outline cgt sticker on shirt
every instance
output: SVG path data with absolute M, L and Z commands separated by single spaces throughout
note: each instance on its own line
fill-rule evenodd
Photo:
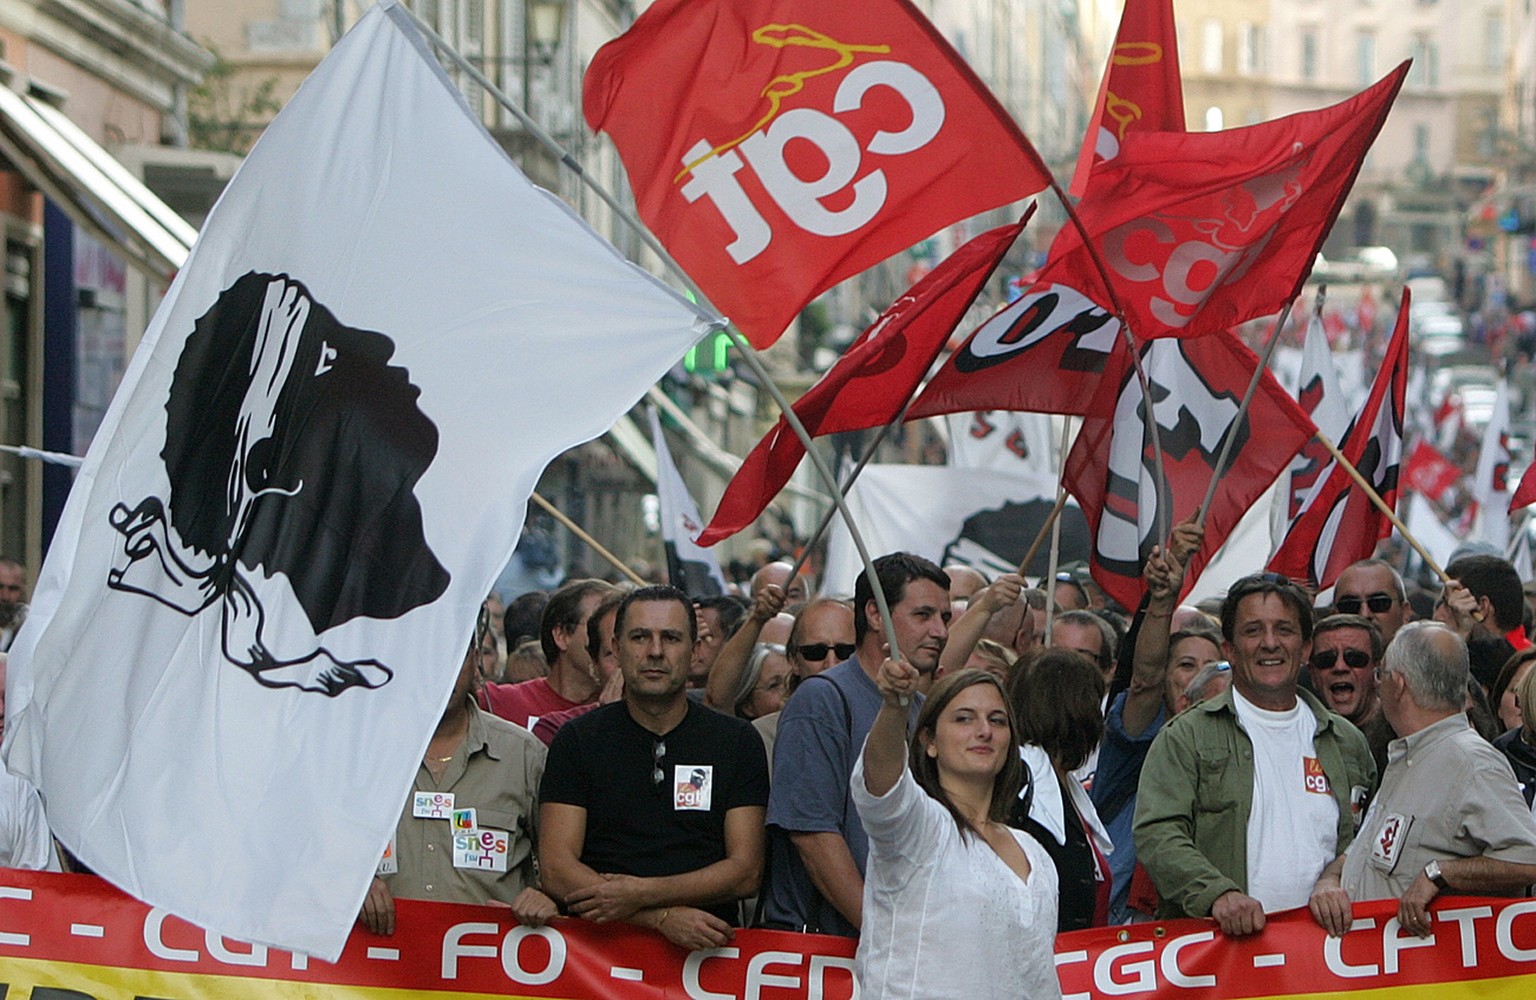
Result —
M 507 832 L 488 828 L 482 828 L 468 833 L 455 833 L 453 840 L 453 866 L 457 868 L 505 873 L 508 869 L 509 836 Z
M 1319 760 L 1313 757 L 1304 757 L 1304 786 L 1307 791 L 1314 794 L 1331 795 L 1331 786 Z
M 682 764 L 675 766 L 674 777 L 674 810 L 683 810 L 707 811 L 711 808 L 713 765 L 694 765 Z
M 1389 814 L 1385 818 L 1380 830 L 1371 846 L 1371 864 L 1385 873 L 1391 873 L 1400 856 L 1413 818 L 1398 814 Z

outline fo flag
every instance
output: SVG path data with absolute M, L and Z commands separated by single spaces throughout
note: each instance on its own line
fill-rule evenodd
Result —
M 1127 0 L 1094 111 L 1069 190 L 1077 197 L 1085 192 L 1089 173 L 1099 162 L 1115 158 L 1126 135 L 1132 130 L 1182 132 L 1185 128 L 1182 90 L 1172 0 Z
M 1405 462 L 1402 485 L 1406 489 L 1423 495 L 1436 503 L 1446 503 L 1446 493 L 1462 478 L 1462 469 L 1427 441 L 1419 439 Z M 1536 500 L 1536 479 L 1528 471 L 1511 503 L 1512 510 Z M 1531 480 L 1530 495 L 1521 504 L 1521 491 L 1527 489 L 1526 480 Z M 1412 398 L 1410 385 L 1407 398 Z
M 1225 331 L 1247 320 L 1274 313 L 1298 295 L 1362 163 L 1389 110 L 1408 68 L 1406 63 L 1376 85 L 1341 104 L 1244 128 L 1208 133 L 1134 131 L 1127 134 L 1116 157 L 1094 168 L 1077 212 L 1108 270 L 1112 298 L 1074 225 L 1062 228 L 1040 278 L 1042 282 L 1072 281 L 1096 303 L 1122 305 L 1131 328 L 1138 337 L 1190 336 Z
M 1330 587 L 1347 566 L 1372 555 L 1377 542 L 1391 532 L 1392 524 L 1336 460 L 1330 464 L 1297 514 L 1268 567 L 1297 580 L 1307 580 L 1318 589 Z M 1404 408 L 1408 369 L 1408 338 L 1409 293 L 1405 288 L 1392 340 L 1364 407 L 1341 440 L 1340 451 L 1390 507 L 1396 507 L 1402 453 Z
M 932 364 L 935 357 L 1033 213 L 1033 208 L 1017 223 L 992 230 L 971 240 L 942 262 L 888 308 L 847 350 L 828 372 L 794 406 L 794 411 L 812 436 L 878 427 L 895 420 Z M 728 485 L 713 519 L 698 541 L 710 546 L 752 523 L 790 479 L 806 451 L 803 444 L 783 417 L 752 450 Z
M 624 34 L 596 52 L 584 82 L 584 112 L 592 129 L 609 133 L 624 161 L 642 218 L 707 294 L 759 348 L 775 341 L 798 311 L 817 294 L 949 225 L 1041 191 L 1052 179 L 1035 150 L 982 84 L 908 0 L 827 3 L 816 0 L 658 0 Z
M 1127 350 L 1118 353 L 1101 394 L 1068 455 L 1065 481 L 1093 527 L 1092 574 L 1104 591 L 1126 607 L 1135 607 L 1141 594 L 1141 568 L 1152 547 L 1164 543 L 1158 527 L 1174 525 L 1197 512 L 1214 475 L 1222 481 L 1206 518 L 1204 543 L 1192 558 L 1185 585 L 1188 590 L 1242 516 L 1276 479 L 1315 428 L 1275 379 L 1265 371 L 1247 412 L 1239 417 L 1239 405 L 1258 362 L 1253 353 L 1231 336 L 1155 341 L 1140 348 L 1152 395 L 1150 414 Z M 1156 488 L 1156 463 L 1149 421 L 1156 421 L 1165 478 L 1161 491 Z M 1224 437 L 1236 435 L 1225 468 L 1216 468 Z
M 217 933 L 333 958 L 340 952 L 460 667 L 481 600 L 515 547 L 528 497 L 549 459 L 602 432 L 707 330 L 692 307 L 622 259 L 559 200 L 531 186 L 473 117 L 402 8 L 387 2 L 366 13 L 269 127 L 221 198 L 145 335 L 71 491 L 12 660 L 12 716 L 5 729 L 9 765 L 42 788 L 55 834 L 93 869 L 137 897 Z M 501 401 L 520 400 L 511 423 Z
M 653 407 L 648 411 L 657 463 L 657 489 L 662 535 L 670 583 L 692 597 L 719 596 L 726 592 L 724 576 L 715 553 L 698 545 L 696 538 L 703 527 L 697 507 L 677 469 L 664 435 L 658 413 Z
M 1124 339 L 1119 321 L 1107 310 L 1069 284 L 1042 282 L 1035 285 L 980 325 L 957 351 L 953 352 L 912 406 L 909 418 L 982 410 L 998 410 L 1082 415 L 1087 412 L 1110 360 Z

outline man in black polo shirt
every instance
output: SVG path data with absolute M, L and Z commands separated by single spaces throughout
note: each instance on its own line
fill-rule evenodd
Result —
M 550 748 L 542 785 L 540 865 L 545 889 L 565 904 L 570 913 L 598 922 L 622 920 L 661 931 L 671 941 L 690 950 L 723 946 L 731 940 L 737 901 L 756 892 L 761 874 L 768 777 L 762 742 L 749 724 L 690 702 L 685 692 L 696 633 L 696 620 L 688 597 L 671 587 L 648 587 L 632 592 L 619 607 L 615 622 L 616 645 L 624 683 L 624 700 L 592 711 L 562 727 Z

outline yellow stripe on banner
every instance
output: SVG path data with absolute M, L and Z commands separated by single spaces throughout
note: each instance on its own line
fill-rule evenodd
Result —
M 1444 1000 L 1448 996 L 1475 997 L 1479 1000 L 1528 1000 L 1536 994 L 1536 974 L 1502 978 L 1466 981 L 1447 980 L 1442 982 L 1349 991 L 1317 992 L 1268 996 L 1262 1000 Z
M 425 990 L 335 984 L 194 973 L 164 972 L 6 957 L 0 959 L 0 983 L 8 988 L 2 994 L 6 1000 L 31 1000 L 32 991 L 42 986 L 77 991 L 98 1000 L 133 1000 L 137 997 L 154 997 L 160 1000 L 418 1000 L 451 996 L 465 1000 L 541 1000 L 516 994 L 467 993 L 451 989 Z

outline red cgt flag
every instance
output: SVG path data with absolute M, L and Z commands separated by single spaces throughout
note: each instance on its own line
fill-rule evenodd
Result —
M 1129 130 L 1183 132 L 1185 123 L 1177 41 L 1171 0 L 1127 0 L 1097 100 L 1069 191 L 1079 197 L 1086 190 L 1089 173 L 1100 162 L 1114 158 Z
M 657 0 L 624 34 L 598 50 L 585 77 L 583 107 L 589 125 L 611 136 L 628 171 L 641 217 L 704 292 L 758 348 L 774 343 L 797 312 L 818 293 L 954 223 L 1024 198 L 1049 186 L 1052 177 L 1029 141 L 932 25 L 906 0 L 827 3 L 816 0 Z
M 883 312 L 835 364 L 792 408 L 812 436 L 881 426 L 897 418 L 956 325 L 1033 214 L 1032 207 L 1017 223 L 988 231 L 962 246 Z M 710 523 L 697 541 L 709 547 L 752 523 L 790 479 L 806 450 L 783 417 L 754 448 L 729 484 Z
M 1186 593 L 1243 515 L 1266 490 L 1315 430 L 1310 420 L 1266 370 L 1245 416 L 1237 421 L 1238 406 L 1259 361 L 1235 336 L 1153 341 L 1140 348 L 1153 395 L 1152 417 L 1158 424 L 1166 482 L 1162 492 L 1154 490 L 1156 468 L 1141 389 L 1124 346 L 1120 348 L 1104 382 L 1104 388 L 1067 458 L 1065 482 L 1090 522 L 1093 541 L 1090 570 L 1102 589 L 1125 607 L 1136 607 L 1142 590 L 1141 569 L 1158 537 L 1159 524 L 1172 526 L 1197 512 L 1214 475 L 1222 479 L 1206 519 L 1204 542 L 1192 558 L 1185 582 Z M 1235 425 L 1237 437 L 1224 469 L 1216 469 L 1224 434 Z M 1159 518 L 1159 499 L 1166 510 Z
M 1346 567 L 1373 554 L 1377 542 L 1391 531 L 1392 525 L 1335 459 L 1326 469 L 1290 525 L 1268 568 L 1297 580 L 1308 580 L 1319 589 L 1331 586 Z M 1409 293 L 1405 288 L 1392 339 L 1367 401 L 1338 447 L 1389 507 L 1396 507 L 1403 443 L 1403 421 L 1408 369 L 1408 339 Z
M 1130 132 L 1115 159 L 1100 163 L 1092 172 L 1077 212 L 1107 268 L 1114 293 L 1112 298 L 1074 225 L 1062 228 L 1039 280 L 1072 283 L 1094 301 L 1123 308 L 1133 333 L 1140 338 L 1198 335 L 1223 332 L 1247 320 L 1275 313 L 1298 294 L 1407 72 L 1406 63 L 1371 88 L 1340 104 L 1243 128 L 1210 133 Z
M 1463 470 L 1431 444 L 1421 439 L 1417 441 L 1404 466 L 1403 488 L 1420 494 L 1437 503 L 1444 503 L 1446 494 L 1462 478 Z M 1533 479 L 1531 497 L 1524 502 L 1528 504 L 1536 499 L 1536 479 L 1527 475 Z M 1526 488 L 1524 479 L 1520 488 Z M 1521 495 L 1517 489 L 1516 499 Z M 1516 506 L 1512 500 L 1512 510 Z

